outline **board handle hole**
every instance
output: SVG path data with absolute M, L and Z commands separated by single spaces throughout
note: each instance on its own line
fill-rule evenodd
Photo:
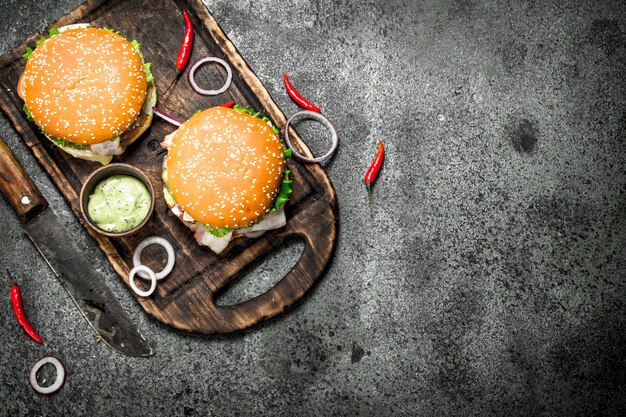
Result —
M 231 280 L 229 284 L 223 287 L 215 294 L 214 301 L 216 305 L 224 307 L 231 306 L 247 301 L 268 291 L 282 279 L 294 266 L 301 257 L 305 246 L 304 239 L 295 236 L 287 240 L 279 247 L 266 256 L 261 258 L 250 264 Z

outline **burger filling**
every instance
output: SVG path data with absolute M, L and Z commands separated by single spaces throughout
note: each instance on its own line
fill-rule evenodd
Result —
M 284 172 L 279 191 L 271 208 L 261 220 L 249 227 L 233 229 L 215 228 L 197 221 L 185 211 L 176 201 L 169 187 L 168 180 L 167 157 L 164 158 L 162 177 L 164 185 L 163 191 L 166 202 L 172 213 L 182 220 L 185 225 L 193 231 L 196 241 L 201 245 L 207 246 L 217 254 L 221 253 L 225 249 L 232 238 L 239 236 L 254 238 L 261 236 L 266 231 L 280 228 L 286 225 L 286 218 L 284 210 L 284 206 L 292 193 L 292 181 L 289 177 L 291 171 L 287 168 Z M 262 120 L 268 124 L 276 134 L 280 133 L 267 117 L 262 116 L 260 112 L 256 112 L 251 108 L 244 108 L 235 104 L 234 109 L 249 114 Z M 161 145 L 169 150 L 171 146 L 176 131 L 165 137 Z M 291 150 L 285 147 L 284 153 L 287 160 L 292 154 Z M 279 134 L 279 139 L 284 143 Z
M 146 76 L 147 86 L 147 95 L 141 110 L 131 127 L 119 136 L 97 144 L 87 145 L 79 144 L 59 138 L 52 137 L 42 130 L 43 134 L 54 144 L 73 156 L 82 159 L 108 164 L 114 155 L 119 155 L 148 129 L 153 116 L 153 111 L 157 101 L 157 91 L 150 68 L 152 64 L 144 62 L 143 67 Z M 87 24 L 74 24 L 57 29 L 53 28 L 49 30 L 48 35 L 39 39 L 36 43 L 35 49 L 48 39 L 64 31 L 91 27 Z M 144 59 L 140 43 L 134 39 L 131 44 L 140 57 Z M 28 61 L 34 49 L 28 47 L 26 52 L 23 56 L 24 60 Z M 34 120 L 26 104 L 24 104 L 23 110 L 29 120 Z M 103 26 L 103 29 L 117 34 L 121 32 Z

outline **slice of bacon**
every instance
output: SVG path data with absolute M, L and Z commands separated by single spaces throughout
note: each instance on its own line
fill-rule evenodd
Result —
M 194 236 L 197 242 L 201 245 L 207 246 L 213 251 L 217 254 L 221 253 L 228 245 L 233 235 L 232 229 L 227 235 L 221 237 L 217 237 L 212 234 L 205 229 L 202 225 L 197 224 L 195 231 Z
M 120 145 L 120 139 L 116 138 L 115 140 L 110 140 L 96 144 L 92 144 L 90 147 L 92 152 L 97 155 L 103 156 L 116 155 L 120 155 L 125 151 Z

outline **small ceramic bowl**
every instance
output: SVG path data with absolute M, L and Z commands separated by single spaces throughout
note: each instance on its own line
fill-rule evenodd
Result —
M 80 197 L 80 202 L 81 212 L 88 226 L 99 233 L 111 237 L 121 237 L 130 235 L 136 232 L 144 226 L 149 220 L 153 213 L 155 204 L 155 194 L 154 189 L 148 177 L 140 170 L 130 165 L 121 163 L 114 163 L 102 167 L 93 172 L 87 179 L 81 190 Z M 88 210 L 89 196 L 93 193 L 96 186 L 102 181 L 114 175 L 125 175 L 134 177 L 141 181 L 146 187 L 150 195 L 150 209 L 145 219 L 135 227 L 123 232 L 110 232 L 102 229 L 90 218 Z

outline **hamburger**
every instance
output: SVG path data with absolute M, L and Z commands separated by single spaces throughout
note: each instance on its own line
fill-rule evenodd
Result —
M 23 109 L 29 119 L 36 124 L 47 138 L 64 151 L 78 158 L 108 164 L 114 155 L 120 155 L 150 126 L 152 119 L 152 110 L 156 103 L 156 90 L 149 63 L 144 62 L 140 44 L 135 40 L 130 42 L 113 29 L 92 27 L 80 24 L 50 30 L 47 37 L 42 37 L 34 49 L 28 48 L 24 57 L 26 64 L 18 84 L 17 93 L 25 101 Z
M 169 150 L 163 165 L 164 196 L 168 206 L 194 233 L 194 237 L 200 245 L 207 246 L 216 253 L 221 253 L 233 238 L 240 236 L 257 237 L 268 230 L 279 228 L 286 224 L 284 205 L 292 192 L 286 161 L 292 152 L 285 148 L 276 128 L 267 118 L 236 105 L 234 108 L 216 107 L 198 112 L 164 140 L 162 146 Z

